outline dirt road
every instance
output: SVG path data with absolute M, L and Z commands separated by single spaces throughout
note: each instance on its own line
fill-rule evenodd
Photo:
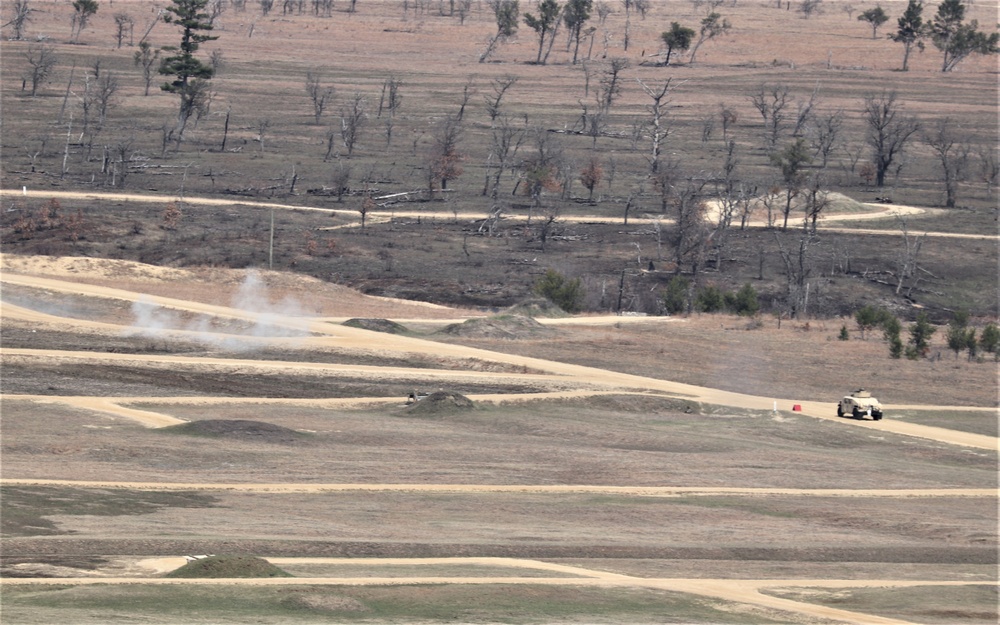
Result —
M 0 189 L 0 196 L 18 196 L 38 198 L 86 199 L 95 200 L 140 202 L 164 204 L 182 199 L 175 195 L 154 195 L 138 194 Z M 898 215 L 912 215 L 927 212 L 924 208 L 903 205 L 885 204 L 868 204 L 874 210 L 870 213 L 847 213 L 823 215 L 823 231 L 892 235 L 899 236 L 899 230 L 857 229 L 831 229 L 824 225 L 834 222 L 875 220 Z M 357 211 L 331 208 L 245 200 L 239 197 L 225 198 L 185 197 L 181 200 L 187 204 L 210 206 L 230 206 L 241 205 L 267 209 L 311 211 L 342 215 L 357 219 Z M 384 221 L 396 217 L 414 218 L 455 219 L 455 213 L 398 209 L 390 211 L 378 210 L 369 212 L 365 218 L 369 221 Z M 616 217 L 577 215 L 561 215 L 560 221 L 587 223 L 620 223 L 623 219 Z M 926 236 L 939 237 L 985 239 L 1000 239 L 999 235 L 949 233 L 945 232 L 925 232 Z M 670 219 L 637 216 L 629 219 L 635 223 L 673 223 Z M 527 218 L 516 215 L 505 215 L 504 220 L 517 221 Z M 461 216 L 467 219 L 485 219 L 488 215 L 466 215 Z M 765 227 L 767 223 L 760 221 L 752 221 L 749 227 Z M 347 226 L 336 226 L 332 228 L 355 227 L 351 224 Z
M 731 579 L 644 578 L 562 564 L 523 559 L 474 557 L 470 558 L 364 558 L 364 566 L 413 566 L 418 574 L 410 576 L 382 577 L 314 577 L 227 579 L 201 579 L 113 577 L 60 578 L 12 578 L 0 580 L 3 585 L 192 585 L 297 586 L 301 585 L 360 586 L 375 586 L 425 584 L 456 585 L 550 585 L 570 586 L 637 587 L 693 594 L 821 619 L 868 625 L 910 625 L 909 621 L 867 614 L 764 594 L 766 589 L 812 587 L 825 588 L 884 588 L 981 585 L 981 582 L 905 580 L 773 579 L 762 580 Z M 570 577 L 465 576 L 461 577 L 422 576 L 418 573 L 420 567 L 430 565 L 509 567 L 513 569 L 529 569 L 559 573 Z M 349 566 L 359 564 L 358 560 L 338 558 L 268 558 L 277 566 L 321 564 Z M 147 558 L 138 564 L 154 573 L 162 573 L 186 564 L 186 558 Z
M 819 489 L 708 487 L 659 487 L 584 485 L 496 485 L 470 484 L 392 484 L 256 483 L 190 483 L 99 481 L 4 478 L 0 483 L 7 486 L 65 486 L 85 488 L 120 489 L 147 491 L 187 491 L 291 494 L 359 491 L 364 492 L 498 493 L 539 494 L 604 494 L 643 497 L 723 496 L 727 495 L 859 498 L 893 498 L 966 497 L 979 498 L 996 496 L 995 489 L 959 488 L 927 489 Z

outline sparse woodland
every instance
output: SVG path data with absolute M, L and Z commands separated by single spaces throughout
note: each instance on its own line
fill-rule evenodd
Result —
M 134 1 L 61 3 L 23 0 L 3 6 L 3 187 L 9 190 L 150 193 L 173 197 L 162 204 L 34 199 L 5 193 L 2 232 L 5 252 L 110 256 L 174 265 L 267 266 L 306 273 L 375 293 L 472 306 L 501 307 L 527 297 L 550 268 L 580 283 L 582 309 L 663 314 L 670 281 L 683 277 L 680 312 L 698 312 L 700 302 L 752 283 L 763 312 L 786 318 L 849 315 L 865 304 L 884 306 L 912 320 L 916 303 L 942 324 L 963 309 L 980 325 L 997 315 L 997 239 L 925 237 L 924 232 L 997 235 L 997 153 L 995 4 L 960 4 L 885 7 L 886 21 L 871 6 L 842 3 L 640 2 L 511 3 L 505 0 L 356 2 Z M 912 205 L 929 210 L 904 217 L 833 223 L 826 215 L 870 210 L 857 201 Z M 240 205 L 240 201 L 268 201 L 340 212 L 272 211 Z M 183 200 L 197 195 L 233 199 L 227 208 L 197 206 Z M 186 39 L 181 4 L 198 12 L 193 39 Z M 875 227 L 889 234 L 843 231 Z

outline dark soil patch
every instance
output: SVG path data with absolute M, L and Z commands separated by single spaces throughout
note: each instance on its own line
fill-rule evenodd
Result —
M 177 578 L 252 578 L 291 577 L 291 575 L 263 559 L 252 556 L 242 555 L 233 556 L 211 556 L 190 562 L 178 569 L 167 574 L 166 577 Z
M 385 319 L 359 318 L 354 318 L 343 323 L 345 326 L 374 331 L 395 334 L 403 334 L 408 332 L 407 328 L 401 324 Z
M 218 420 L 201 420 L 159 429 L 159 431 L 175 434 L 255 441 L 277 443 L 294 443 L 305 439 L 308 435 L 285 427 L 259 421 L 238 419 L 232 420 L 216 419 Z
M 211 507 L 218 500 L 211 495 L 195 492 L 150 492 L 114 490 L 38 487 L 5 487 L 0 490 L 0 510 L 2 514 L 2 533 L 6 540 L 13 536 L 42 536 L 66 534 L 59 524 L 47 517 L 61 515 L 114 516 L 148 514 L 165 507 Z

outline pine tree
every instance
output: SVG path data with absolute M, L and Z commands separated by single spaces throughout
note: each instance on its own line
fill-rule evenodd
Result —
M 160 75 L 173 76 L 173 80 L 162 85 L 161 90 L 180 95 L 178 123 L 173 136 L 179 147 L 188 120 L 198 109 L 206 104 L 209 90 L 207 81 L 212 78 L 214 71 L 210 65 L 199 60 L 194 55 L 201 43 L 219 38 L 204 33 L 214 29 L 205 10 L 209 0 L 172 0 L 172 5 L 166 8 L 167 14 L 164 19 L 168 23 L 176 23 L 183 29 L 180 47 L 163 47 L 164 51 L 177 53 L 163 59 L 159 71 Z

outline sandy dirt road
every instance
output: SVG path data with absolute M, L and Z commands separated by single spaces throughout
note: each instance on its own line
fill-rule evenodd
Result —
M 227 198 L 187 197 L 181 198 L 175 195 L 152 195 L 140 194 L 0 189 L 0 196 L 17 196 L 37 198 L 52 198 L 139 202 L 163 204 L 175 201 L 204 206 L 229 206 L 242 205 L 266 209 L 312 211 L 349 216 L 352 220 L 357 218 L 357 211 L 331 208 L 245 200 L 239 197 Z M 825 225 L 834 222 L 875 220 L 900 215 L 913 215 L 928 212 L 925 208 L 891 204 L 868 204 L 872 209 L 872 213 L 849 213 L 824 215 L 822 221 Z M 416 218 L 455 219 L 454 213 L 416 210 L 375 210 L 367 214 L 368 221 L 386 221 L 394 217 Z M 623 220 L 619 217 L 562 215 L 560 221 L 584 223 L 619 223 Z M 999 235 L 949 233 L 945 232 L 925 232 L 926 236 L 939 237 L 985 239 L 1000 239 Z M 831 229 L 824 226 L 823 231 L 873 234 L 878 235 L 899 235 L 898 230 L 881 230 Z M 671 219 L 664 219 L 658 216 L 648 217 L 636 216 L 629 219 L 635 223 L 672 223 Z M 526 220 L 527 216 L 505 215 L 504 219 L 510 221 Z M 481 220 L 488 217 L 486 213 L 482 215 L 463 215 L 465 219 Z M 752 221 L 748 225 L 755 228 L 766 227 L 766 221 Z M 355 227 L 354 223 L 330 228 Z M 709 212 L 710 218 L 717 216 L 717 209 L 715 213 Z
M 474 557 L 470 558 L 364 558 L 364 566 L 413 566 L 416 574 L 409 576 L 385 577 L 315 577 L 232 579 L 202 579 L 111 577 L 62 578 L 16 578 L 0 580 L 3 585 L 112 585 L 291 586 L 306 585 L 357 586 L 366 585 L 375 586 L 423 584 L 456 585 L 547 585 L 615 587 L 637 587 L 694 594 L 726 601 L 733 601 L 818 619 L 827 619 L 847 623 L 881 625 L 910 625 L 909 621 L 867 614 L 764 594 L 767 589 L 812 587 L 825 588 L 885 588 L 980 585 L 976 582 L 905 580 L 771 579 L 764 580 L 729 579 L 644 578 L 562 564 L 523 559 Z M 461 577 L 420 576 L 419 567 L 430 565 L 485 566 L 548 571 L 570 576 L 566 577 L 467 576 Z M 338 558 L 267 558 L 276 566 L 320 564 L 349 566 L 359 564 L 358 560 Z M 182 557 L 142 559 L 138 565 L 154 573 L 163 573 L 182 566 L 187 560 Z
M 190 483 L 102 481 L 3 478 L 0 483 L 9 486 L 53 486 L 150 491 L 187 491 L 291 494 L 359 491 L 366 492 L 488 493 L 549 494 L 603 494 L 642 497 L 737 496 L 788 496 L 852 498 L 930 498 L 935 497 L 990 498 L 996 496 L 996 489 L 964 488 L 912 489 L 815 489 L 781 488 L 694 487 L 659 487 L 584 485 L 496 485 L 470 484 L 402 484 L 372 483 L 350 484 L 306 483 Z

